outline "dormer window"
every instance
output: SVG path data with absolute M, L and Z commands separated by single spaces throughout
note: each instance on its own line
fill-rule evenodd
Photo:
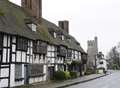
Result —
M 36 32 L 37 26 L 36 24 L 32 23 L 31 23 L 27 25 L 29 26 L 27 27 L 31 28 L 32 31 Z
M 56 32 L 55 31 L 53 35 L 55 39 L 57 36 Z

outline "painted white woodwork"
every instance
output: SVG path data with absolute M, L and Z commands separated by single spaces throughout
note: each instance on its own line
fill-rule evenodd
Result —
M 3 49 L 3 62 L 6 63 L 6 57 L 7 49 Z
M 13 54 L 12 55 L 12 62 L 15 62 L 15 56 L 17 55 Z
M 26 52 L 22 52 L 22 62 L 25 62 L 26 58 Z
M 8 77 L 9 75 L 9 68 L 3 68 L 1 69 L 1 73 L 0 77 Z
M 8 47 L 10 47 L 10 36 L 8 36 Z
M 8 49 L 7 58 L 8 58 L 7 61 L 8 63 L 10 60 L 10 49 Z
M 21 51 L 17 51 L 16 55 L 17 57 L 16 58 L 16 62 L 21 62 Z
M 14 35 L 12 38 L 12 43 L 16 43 L 16 37 Z
M 3 88 L 8 87 L 8 79 L 4 79 L 0 80 L 0 88 Z
M 16 45 L 12 45 L 12 52 L 16 52 Z
M 3 38 L 3 46 L 6 47 L 7 47 L 7 35 L 4 35 Z

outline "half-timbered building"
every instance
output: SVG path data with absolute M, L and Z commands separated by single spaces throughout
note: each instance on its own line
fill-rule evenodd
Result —
M 22 6 L 21 7 L 16 5 L 12 3 L 8 0 L 0 0 L 0 88 L 6 88 L 24 85 L 25 84 L 30 84 L 32 83 L 44 81 L 52 79 L 55 71 L 60 70 L 64 70 L 64 71 L 68 70 L 68 66 L 67 63 L 69 63 L 74 60 L 81 62 L 85 62 L 82 64 L 86 64 L 86 58 L 82 59 L 82 55 L 85 53 L 78 42 L 77 42 L 75 38 L 70 35 L 69 34 L 69 22 L 67 21 L 60 21 L 58 26 L 43 18 L 42 17 L 42 0 L 21 0 L 22 4 Z

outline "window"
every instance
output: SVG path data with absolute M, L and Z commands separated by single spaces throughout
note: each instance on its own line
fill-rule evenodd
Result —
M 20 38 L 20 36 L 17 40 L 17 50 L 20 50 L 27 51 L 28 46 L 28 42 L 27 39 L 23 38 Z
M 20 64 L 16 64 L 15 67 L 15 80 L 18 80 L 22 78 L 22 65 Z
M 58 50 L 58 55 L 61 56 L 66 57 L 67 51 L 67 49 L 63 46 L 58 47 L 58 48 L 57 52 Z
M 38 77 L 43 75 L 43 65 L 37 64 L 31 64 L 30 67 L 30 75 L 28 76 L 33 77 Z
M 101 64 L 103 64 L 103 61 L 100 61 L 102 62 L 98 62 Z
M 34 41 L 33 48 L 33 52 L 35 53 L 42 54 L 46 54 L 47 52 L 47 44 L 44 42 L 38 41 Z
M 67 56 L 69 60 L 72 56 L 72 50 L 68 50 L 67 52 Z
M 29 23 L 28 26 L 32 31 L 36 32 L 37 28 L 37 25 L 33 23 Z

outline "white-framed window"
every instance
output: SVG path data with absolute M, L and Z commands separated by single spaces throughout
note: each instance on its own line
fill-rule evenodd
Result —
M 28 27 L 32 29 L 32 31 L 36 32 L 37 28 L 37 25 L 32 23 L 27 25 L 29 26 Z

